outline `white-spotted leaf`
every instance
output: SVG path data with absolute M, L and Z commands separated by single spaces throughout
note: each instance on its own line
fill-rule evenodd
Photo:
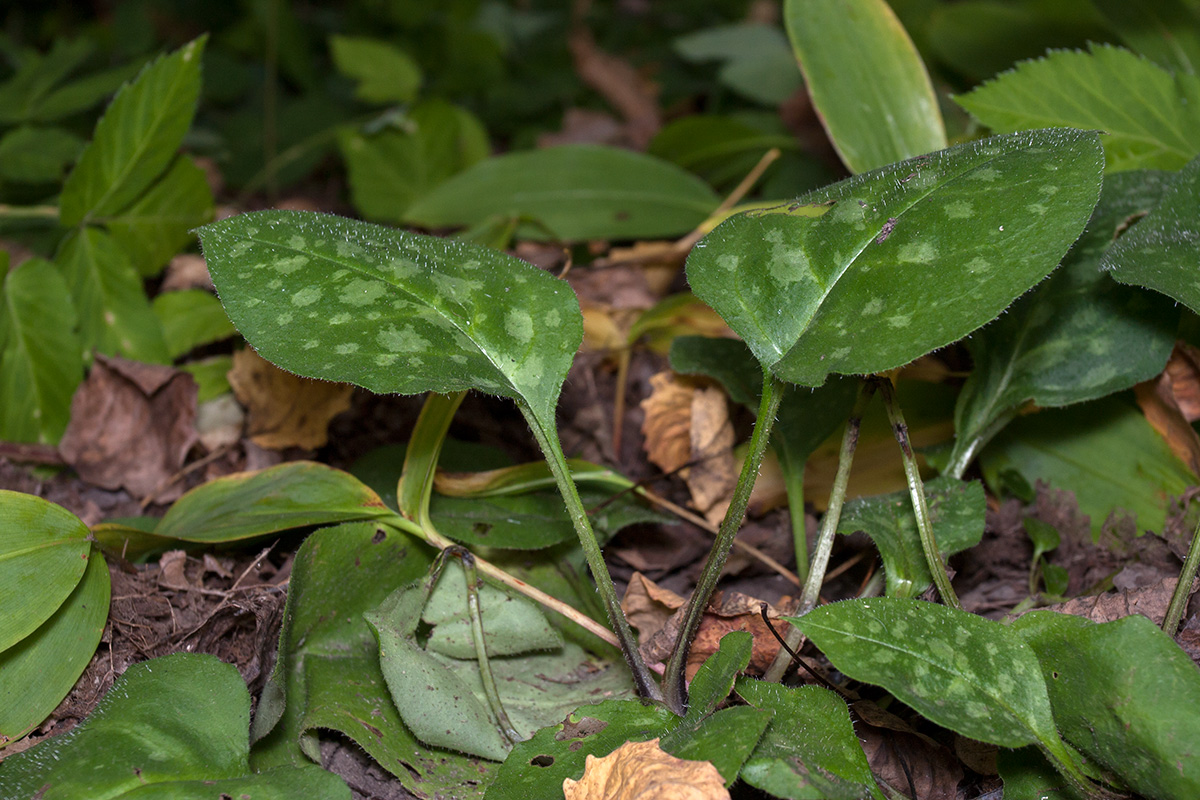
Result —
M 334 216 L 303 212 L 266 211 L 240 215 L 199 229 L 211 274 L 231 321 L 262 356 L 288 370 L 309 377 L 354 383 L 379 393 L 451 392 L 472 389 L 524 400 L 541 420 L 551 420 L 563 380 L 582 339 L 582 321 L 575 295 L 567 284 L 519 259 L 477 245 L 414 234 Z
M 749 345 L 756 358 L 783 380 L 804 385 L 820 385 L 830 373 L 867 374 L 894 368 L 960 338 L 989 321 L 1053 269 L 1082 230 L 1098 198 L 1103 160 L 1097 134 L 1067 128 L 992 137 L 894 164 L 804 195 L 793 204 L 731 217 L 700 242 L 689 256 L 687 272 L 694 293 L 712 306 Z

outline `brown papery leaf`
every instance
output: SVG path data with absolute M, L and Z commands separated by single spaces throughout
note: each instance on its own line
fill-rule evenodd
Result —
M 730 796 L 716 767 L 710 762 L 678 759 L 659 748 L 659 738 L 643 742 L 627 742 L 602 759 L 588 754 L 584 773 L 580 780 L 564 779 L 563 786 L 565 800 L 728 800 Z
M 638 632 L 641 639 L 645 641 L 662 629 L 673 614 L 684 605 L 686 599 L 669 590 L 659 586 L 639 572 L 635 572 L 630 579 L 628 587 L 620 604 L 629 622 Z
M 328 441 L 327 428 L 332 417 L 350 409 L 351 385 L 307 379 L 281 370 L 249 349 L 234 353 L 233 367 L 228 374 L 230 384 L 238 400 L 247 410 L 247 432 L 253 442 L 262 448 L 281 449 L 294 446 L 309 449 L 320 447 Z
M 680 469 L 688 463 L 691 457 L 691 406 L 695 387 L 682 381 L 669 371 L 650 376 L 652 393 L 640 403 L 645 416 L 642 427 L 644 441 L 643 446 L 649 460 L 665 472 L 670 473 Z
M 1183 412 L 1173 391 L 1174 384 L 1169 374 L 1165 372 L 1155 379 L 1138 384 L 1135 388 L 1135 395 L 1140 408 L 1149 423 L 1167 442 L 1175 456 L 1188 465 L 1194 473 L 1200 474 L 1200 439 Z
M 1176 344 L 1165 370 L 1170 380 L 1172 393 L 1182 413 L 1189 423 L 1200 420 L 1200 350 L 1181 341 Z

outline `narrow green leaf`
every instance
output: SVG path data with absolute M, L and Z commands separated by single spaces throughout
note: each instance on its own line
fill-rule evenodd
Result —
M 1194 279 L 1197 243 L 1200 239 L 1200 158 L 1195 158 L 1177 173 L 1165 188 L 1158 203 L 1108 250 L 1100 266 L 1121 282 L 1151 288 L 1182 302 L 1194 311 L 1200 308 L 1200 290 Z
M 74 584 L 65 601 L 53 605 L 53 613 L 35 630 L 16 644 L 0 652 L 0 747 L 26 734 L 46 719 L 70 692 L 94 655 L 108 616 L 111 589 L 109 573 L 104 558 L 94 550 L 84 552 L 78 561 L 86 567 L 81 580 Z M 55 592 L 33 592 L 19 605 L 29 610 L 30 601 L 39 597 L 52 602 Z M 0 785 L 5 785 L 3 766 L 0 762 Z M 30 613 L 40 614 L 43 608 Z
M 37 122 L 49 122 L 61 120 L 84 111 L 99 103 L 113 93 L 123 84 L 135 76 L 143 64 L 136 60 L 126 64 L 85 74 L 79 78 L 58 86 L 40 99 L 30 111 L 29 118 Z
M 194 240 L 192 229 L 209 221 L 213 213 L 213 196 L 204 173 L 189 157 L 180 155 L 176 158 L 161 177 L 131 204 L 103 221 L 115 240 L 129 256 L 139 274 L 147 277 L 156 276 L 172 257 Z
M 559 239 L 574 241 L 592 239 L 629 239 L 672 236 L 686 233 L 700 224 L 718 205 L 720 200 L 704 182 L 674 165 L 651 156 L 622 149 L 585 145 L 576 145 L 513 153 L 484 160 L 445 182 L 410 207 L 405 217 L 411 223 L 433 228 L 477 225 L 494 216 L 534 218 Z
M 1032 612 L 1014 623 L 1014 629 L 1037 653 L 1057 722 L 1067 740 L 1122 778 L 1136 792 L 1147 797 L 1183 799 L 1200 796 L 1200 720 L 1193 711 L 1200 702 L 1200 673 L 1188 655 L 1145 616 L 1134 615 L 1103 624 L 1052 612 Z
M 864 174 L 803 196 L 791 205 L 731 217 L 701 241 L 689 256 L 687 271 L 692 288 L 746 341 L 756 358 L 782 379 L 804 385 L 821 385 L 829 373 L 862 374 L 892 369 L 959 338 L 997 316 L 1013 300 L 1050 272 L 1082 230 L 1098 197 L 1102 159 L 1097 134 L 1070 130 L 1050 130 L 996 137 L 963 145 Z
M 0 177 L 7 181 L 33 183 L 57 183 L 78 155 L 84 143 L 79 137 L 59 127 L 22 126 L 6 132 L 0 140 Z
M 825 654 L 837 669 L 854 679 L 879 685 L 933 722 L 968 737 L 1006 747 L 1059 743 L 1046 687 L 1034 653 L 1019 636 L 1004 625 L 955 609 L 921 601 L 893 598 L 842 601 L 819 607 L 801 618 L 790 618 Z
M 1023 63 L 955 100 L 982 123 L 1000 133 L 1056 125 L 1105 130 L 1104 143 L 1109 171 L 1143 168 L 1177 169 L 1200 153 L 1200 77 L 1171 73 L 1129 51 L 1107 45 L 1092 45 L 1088 51 L 1055 51 L 1043 58 Z
M 883 564 L 887 596 L 915 598 L 928 588 L 932 580 L 922 548 L 909 492 L 901 491 L 893 494 L 855 498 L 846 503 L 836 531 L 846 536 L 860 530 L 871 538 L 879 551 Z M 945 557 L 977 545 L 984 531 L 986 500 L 982 485 L 978 481 L 964 482 L 943 476 L 924 484 L 938 547 Z
M 1049 410 L 1015 420 L 979 457 L 985 479 L 992 488 L 1000 486 L 1003 474 L 1013 470 L 1032 487 L 1041 479 L 1054 488 L 1073 492 L 1081 511 L 1090 517 L 1093 539 L 1098 539 L 1111 514 L 1116 521 L 1132 517 L 1138 530 L 1163 531 L 1169 499 L 1184 493 L 1197 479 L 1173 453 L 1168 445 L 1154 430 L 1137 407 L 1121 396 L 1060 410 Z
M 83 375 L 82 347 L 75 331 L 76 317 L 68 287 L 53 263 L 40 259 L 30 259 L 4 276 L 0 308 L 0 429 L 0 440 L 57 443 L 69 422 L 71 398 Z
M 85 351 L 90 354 L 93 348 L 107 355 L 118 355 L 151 363 L 166 363 L 170 361 L 161 325 L 151 309 L 142 287 L 142 282 L 127 254 L 109 233 L 94 227 L 84 227 L 69 234 L 60 246 L 54 260 L 64 274 L 78 313 L 80 334 Z
M 95 48 L 94 43 L 83 37 L 71 39 L 57 37 L 49 53 L 40 54 L 31 50 L 24 53 L 14 74 L 0 86 L 0 124 L 8 125 L 36 121 L 38 108 L 48 94 L 89 58 Z
M 747 668 L 751 655 L 753 636 L 745 631 L 732 631 L 721 638 L 717 651 L 705 660 L 689 685 L 689 706 L 682 724 L 692 726 L 715 711 L 718 705 L 727 698 L 739 674 Z
M 222 340 L 237 333 L 218 300 L 211 292 L 197 289 L 161 293 L 152 302 L 152 308 L 162 324 L 168 353 L 173 360 L 199 346 Z
M 200 61 L 207 38 L 202 36 L 171 54 L 162 56 L 144 69 L 135 80 L 120 90 L 97 125 L 94 138 L 65 182 L 60 201 L 60 217 L 64 225 L 73 226 L 92 218 L 114 215 L 140 195 L 163 171 L 172 160 L 190 125 L 194 114 L 201 81 Z
M 673 48 L 683 58 L 692 62 L 720 61 L 718 80 L 725 86 L 746 98 L 768 106 L 777 106 L 803 88 L 803 81 L 785 36 L 777 27 L 763 24 L 747 23 L 731 25 L 720 25 L 687 34 L 674 40 Z
M 885 0 L 786 0 L 783 12 L 787 30 L 813 101 L 839 155 L 852 172 L 859 173 L 947 147 L 946 134 L 930 78 L 912 41 Z
M 118 800 L 155 796 L 183 800 L 198 800 L 222 796 L 258 800 L 281 800 L 299 790 L 314 800 L 349 800 L 350 792 L 340 778 L 311 764 L 299 769 L 293 767 L 262 775 L 252 775 L 248 763 L 249 695 L 236 669 L 209 655 L 176 654 L 133 665 L 119 678 L 87 720 L 72 731 L 0 762 L 0 779 L 12 797 L 36 797 L 48 800 L 73 800 L 81 797 Z
M 1041 407 L 1057 407 L 1099 398 L 1153 377 L 1161 371 L 1173 348 L 1179 314 L 1168 299 L 1119 285 L 1101 273 L 1101 260 L 1129 219 L 1150 210 L 1162 195 L 1169 176 L 1158 172 L 1132 171 L 1108 176 L 1098 204 L 1086 229 L 1058 271 L 1031 293 L 1017 301 L 1007 313 L 966 340 L 976 365 L 956 404 L 956 443 L 949 462 L 964 469 L 971 453 L 978 451 L 1019 408 L 1030 401 Z
M 1200 69 L 1200 20 L 1193 8 L 1181 0 L 1143 0 L 1133 3 L 1116 0 L 1093 0 L 1095 5 L 1126 45 L 1170 71 L 1194 74 Z
M 845 702 L 831 691 L 816 686 L 788 687 L 743 677 L 736 683 L 737 694 L 755 707 L 772 710 L 775 715 L 739 776 L 748 783 L 776 797 L 798 800 L 860 800 L 868 797 L 882 800 L 883 796 L 874 779 L 865 755 L 855 733 Z
M 330 52 L 336 67 L 343 74 L 357 81 L 355 94 L 357 98 L 366 102 L 383 104 L 412 102 L 415 98 L 421 82 L 421 69 L 406 52 L 385 41 L 368 37 L 356 37 L 341 35 L 332 35 L 329 39 Z
M 454 392 L 472 388 L 525 401 L 540 419 L 551 423 L 560 388 L 583 336 L 576 297 L 567 284 L 519 259 L 483 247 L 409 233 L 332 216 L 300 212 L 268 211 L 240 215 L 199 229 L 209 267 L 230 319 L 261 355 L 288 370 L 309 377 L 352 382 L 379 393 Z

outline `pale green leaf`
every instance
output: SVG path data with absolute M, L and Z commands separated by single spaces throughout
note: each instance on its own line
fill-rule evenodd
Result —
M 153 312 L 143 290 L 142 282 L 126 252 L 109 233 L 94 227 L 86 226 L 69 234 L 60 246 L 54 260 L 64 274 L 77 310 L 82 344 L 88 355 L 94 348 L 107 355 L 117 355 L 150 363 L 168 363 L 170 359 L 160 322 Z
M 11 441 L 34 441 L 56 444 L 69 422 L 71 397 L 83 376 L 82 346 L 75 331 L 76 317 L 68 287 L 53 264 L 41 259 L 31 259 L 5 274 L 0 301 L 0 398 L 0 439 Z
M 561 387 L 583 335 L 576 297 L 568 285 L 524 261 L 487 248 L 400 231 L 338 217 L 300 212 L 272 211 L 241 215 L 200 229 L 210 271 L 231 320 L 262 356 L 293 372 L 310 377 L 355 383 L 378 393 L 454 392 L 472 388 L 525 401 L 542 422 L 551 420 Z
M 357 81 L 355 93 L 357 98 L 366 102 L 380 104 L 410 102 L 415 99 L 421 80 L 420 68 L 406 52 L 385 41 L 368 37 L 334 35 L 329 38 L 330 51 L 335 65 L 339 72 Z
M 218 299 L 210 292 L 198 289 L 164 292 L 153 299 L 152 308 L 162 324 L 168 354 L 175 359 L 197 347 L 219 341 L 234 335 L 236 331 L 226 315 Z
M 503 155 L 484 160 L 443 183 L 408 209 L 407 222 L 433 228 L 481 224 L 492 217 L 532 218 L 562 240 L 623 239 L 675 236 L 696 228 L 721 202 L 704 182 L 672 164 L 644 154 L 621 149 L 587 145 L 571 145 Z
M 1134 225 L 1108 250 L 1100 265 L 1121 282 L 1152 288 L 1181 302 L 1194 311 L 1200 310 L 1200 291 L 1195 278 L 1198 262 L 1197 252 L 1200 245 L 1200 157 L 1193 160 L 1170 179 L 1157 205 L 1150 209 L 1149 214 Z
M 922 60 L 899 20 L 884 0 L 786 0 L 784 7 L 785 24 L 812 100 L 837 151 L 852 172 L 859 173 L 946 147 L 947 139 L 937 99 Z
M 1050 272 L 1081 232 L 1098 197 L 1102 160 L 1097 134 L 1070 130 L 1048 130 L 993 137 L 879 169 L 803 196 L 793 204 L 732 217 L 699 242 L 688 258 L 688 278 L 696 295 L 712 306 L 747 343 L 756 358 L 784 380 L 805 385 L 821 385 L 829 373 L 864 374 L 895 368 L 963 336 L 998 315 L 1016 298 Z
M 114 215 L 140 195 L 163 171 L 172 160 L 192 121 L 200 88 L 200 62 L 206 40 L 203 36 L 168 55 L 162 56 L 144 69 L 137 78 L 119 91 L 96 126 L 95 135 L 64 184 L 60 202 L 60 217 L 64 225 L 73 226 L 92 218 Z
M 1186 74 L 1173 75 L 1153 63 L 1126 50 L 1106 45 L 1092 45 L 1089 51 L 1055 51 L 1037 60 L 1025 62 L 955 100 L 981 122 L 999 133 L 1055 125 L 1101 129 L 1109 171 L 1143 168 L 1177 169 L 1200 153 L 1200 77 Z

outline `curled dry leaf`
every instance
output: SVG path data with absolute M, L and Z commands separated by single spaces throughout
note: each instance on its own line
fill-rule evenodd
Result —
M 1183 354 L 1181 346 L 1177 345 L 1166 370 L 1155 379 L 1138 384 L 1135 388 L 1136 399 L 1148 422 L 1167 442 L 1175 456 L 1189 466 L 1194 473 L 1200 474 L 1200 437 L 1192 427 L 1195 399 L 1192 394 L 1197 388 L 1196 364 Z
M 581 780 L 564 779 L 563 787 L 566 800 L 728 800 L 730 796 L 716 767 L 710 762 L 678 759 L 659 748 L 659 738 L 643 742 L 627 742 L 604 758 L 587 755 L 585 769 Z
M 233 355 L 233 367 L 228 374 L 229 382 L 239 402 L 246 408 L 248 420 L 247 433 L 254 444 L 267 449 L 281 449 L 294 446 L 309 449 L 320 447 L 327 442 L 327 429 L 331 418 L 349 409 L 353 389 L 350 385 L 304 378 L 281 370 L 248 348 Z

